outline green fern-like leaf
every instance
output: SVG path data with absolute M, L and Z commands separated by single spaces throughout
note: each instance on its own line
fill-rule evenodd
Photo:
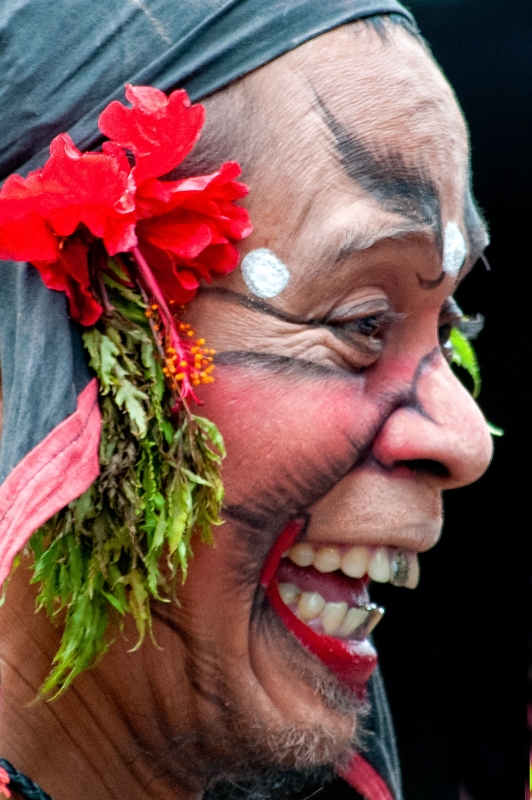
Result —
M 127 612 L 133 616 L 138 632 L 137 649 L 147 634 L 152 635 L 150 599 L 174 601 L 176 580 L 185 580 L 195 531 L 204 542 L 213 543 L 211 527 L 222 523 L 219 516 L 224 495 L 219 469 L 226 450 L 216 425 L 182 408 L 178 415 L 171 414 L 174 400 L 166 386 L 142 298 L 120 281 L 105 277 L 113 310 L 106 313 L 95 327 L 82 334 L 91 367 L 99 379 L 102 417 L 100 452 L 101 474 L 87 492 L 60 512 L 33 535 L 29 543 L 34 557 L 33 582 L 39 585 L 38 606 L 63 628 L 61 644 L 40 694 L 47 697 L 60 695 L 79 673 L 95 664 L 112 643 L 109 622 L 118 630 Z

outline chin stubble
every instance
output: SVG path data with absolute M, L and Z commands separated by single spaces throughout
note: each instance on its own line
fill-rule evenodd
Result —
M 353 720 L 353 729 L 356 721 L 356 738 L 335 736 L 332 727 L 270 726 L 250 708 L 235 706 L 234 687 L 230 684 L 234 677 L 225 675 L 219 660 L 206 644 L 201 645 L 190 636 L 188 643 L 188 674 L 203 678 L 195 684 L 196 690 L 216 711 L 211 725 L 188 732 L 187 736 L 170 736 L 164 753 L 159 753 L 155 758 L 160 771 L 172 777 L 177 786 L 183 782 L 206 787 L 205 800 L 263 800 L 299 796 L 303 800 L 334 777 L 334 767 L 345 765 L 358 745 L 367 708 L 329 672 L 321 662 L 303 648 L 286 628 L 259 588 L 256 596 L 251 621 L 251 635 L 261 637 L 275 662 L 285 664 L 287 673 L 293 675 L 295 692 L 298 684 L 304 683 L 314 691 L 317 705 L 322 704 L 328 711 Z
M 280 800 L 286 798 L 306 800 L 318 794 L 322 787 L 335 778 L 333 767 L 327 767 L 299 770 L 277 770 L 273 769 L 261 772 L 248 777 L 230 777 L 216 782 L 208 788 L 203 796 L 203 800 Z

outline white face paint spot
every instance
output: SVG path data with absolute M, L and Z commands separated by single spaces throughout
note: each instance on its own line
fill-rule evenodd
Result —
M 244 258 L 241 265 L 242 274 L 247 287 L 252 293 L 261 298 L 273 298 L 282 292 L 286 287 L 290 279 L 290 273 L 286 266 L 272 251 L 266 248 L 259 248 L 249 252 Z
M 443 252 L 443 262 L 442 267 L 444 271 L 452 277 L 456 277 L 464 262 L 467 252 L 467 246 L 461 231 L 455 222 L 448 222 L 445 229 Z

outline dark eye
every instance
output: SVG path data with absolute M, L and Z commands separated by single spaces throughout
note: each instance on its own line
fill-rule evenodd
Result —
M 383 347 L 386 330 L 389 322 L 390 312 L 379 312 L 365 316 L 354 317 L 350 319 L 340 319 L 329 322 L 327 326 L 334 334 L 338 338 L 372 359 L 379 355 Z
M 443 354 L 448 363 L 451 363 L 452 359 L 453 351 L 452 345 L 450 341 L 450 337 L 453 327 L 450 323 L 446 323 L 438 327 L 438 337 L 440 346 Z
M 450 297 L 446 299 L 440 313 L 440 323 L 438 329 L 438 339 L 443 354 L 446 360 L 451 363 L 453 352 L 452 346 L 450 340 L 450 336 L 453 328 L 458 327 L 463 319 L 463 314 L 453 297 Z
M 451 332 L 453 329 L 453 325 L 449 323 L 445 323 L 440 325 L 438 329 L 438 337 L 440 345 L 443 347 L 448 343 L 450 336 Z
M 382 321 L 377 313 L 366 317 L 348 322 L 342 326 L 344 330 L 355 332 L 362 336 L 371 337 L 376 337 L 380 334 L 382 334 Z

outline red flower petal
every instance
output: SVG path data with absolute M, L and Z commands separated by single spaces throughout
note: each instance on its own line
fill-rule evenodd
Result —
M 197 216 L 190 218 L 185 215 L 170 214 L 163 216 L 141 221 L 136 225 L 140 241 L 147 240 L 153 245 L 172 252 L 184 259 L 193 259 L 212 243 L 213 238 L 212 225 L 206 224 L 205 220 Z
M 177 273 L 177 277 L 184 289 L 191 291 L 195 290 L 200 286 L 199 281 L 195 275 L 191 271 L 187 270 L 179 270 Z
M 117 101 L 111 102 L 100 116 L 98 125 L 102 133 L 134 154 L 135 158 L 134 175 L 138 187 L 147 179 L 164 175 L 172 170 L 188 155 L 198 138 L 205 119 L 204 107 L 198 104 L 192 106 L 185 90 L 174 91 L 168 98 L 160 90 L 150 87 L 135 87 L 128 84 L 125 97 L 132 103 L 132 108 L 127 108 Z
M 43 193 L 39 172 L 31 172 L 26 179 L 18 175 L 11 175 L 5 182 L 0 193 L 0 258 L 22 261 L 37 259 L 55 259 L 57 251 L 57 240 L 39 212 L 39 208 Z
M 4 214 L 0 203 L 0 259 L 9 259 L 17 261 L 52 260 L 57 257 L 57 240 L 40 215 L 33 211 L 20 218 L 12 220 Z
M 94 324 L 102 310 L 91 294 L 87 262 L 87 246 L 93 236 L 102 239 L 109 255 L 130 251 L 138 245 L 150 264 L 164 294 L 173 301 L 183 303 L 192 299 L 202 279 L 210 283 L 214 274 L 226 274 L 237 266 L 238 253 L 233 243 L 252 232 L 247 211 L 233 203 L 247 194 L 247 186 L 236 181 L 241 169 L 235 162 L 228 162 L 213 174 L 177 181 L 155 180 L 179 164 L 191 150 L 200 133 L 204 118 L 204 108 L 199 105 L 192 106 L 185 91 L 173 92 L 168 98 L 156 88 L 128 86 L 126 97 L 133 105 L 130 109 L 115 101 L 106 108 L 100 118 L 100 129 L 114 140 L 104 143 L 102 153 L 81 153 L 67 134 L 56 137 L 50 147 L 50 157 L 44 167 L 24 179 L 18 176 L 9 177 L 0 193 L 0 257 L 31 261 L 39 269 L 47 287 L 67 293 L 72 316 L 83 324 Z M 125 148 L 135 155 L 135 166 L 131 169 Z
M 57 259 L 53 262 L 33 262 L 40 273 L 44 283 L 49 289 L 66 292 L 69 301 L 69 307 L 72 318 L 86 326 L 95 324 L 102 313 L 102 309 L 91 293 L 87 259 L 87 246 L 79 237 L 66 242 L 64 248 L 60 251 Z
M 208 269 L 210 273 L 219 274 L 228 274 L 236 268 L 239 260 L 239 254 L 237 248 L 228 242 L 227 244 L 213 245 L 207 248 L 201 255 L 201 263 Z M 191 266 L 199 265 L 200 259 L 197 259 Z
M 135 242 L 134 231 L 135 218 L 134 187 L 131 181 L 129 165 L 122 150 L 115 145 L 107 148 L 105 153 L 89 153 L 81 154 L 67 134 L 61 134 L 51 143 L 51 157 L 42 169 L 41 178 L 43 194 L 40 206 L 41 212 L 60 236 L 69 236 L 83 223 L 93 235 L 103 239 L 108 249 L 127 249 Z M 107 242 L 107 231 L 111 231 L 111 241 Z
M 162 291 L 167 298 L 172 301 L 179 304 L 187 303 L 193 298 L 196 293 L 196 288 L 190 290 L 184 288 L 178 277 L 174 261 L 170 254 L 163 250 L 151 246 L 144 241 L 140 246 L 142 253 L 148 262 L 159 285 Z

